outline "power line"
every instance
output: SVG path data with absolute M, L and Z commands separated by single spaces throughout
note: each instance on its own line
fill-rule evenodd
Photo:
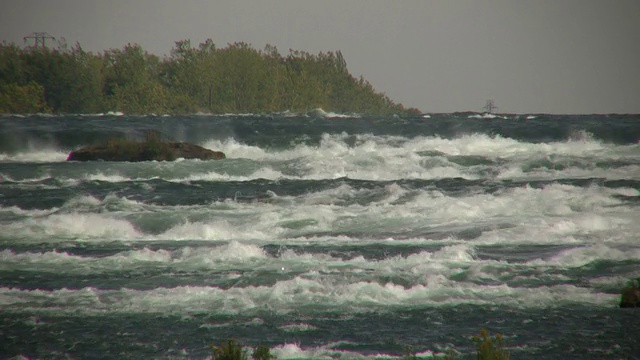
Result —
M 27 42 L 27 39 L 34 39 L 34 47 L 36 47 L 40 46 L 44 49 L 46 45 L 45 43 L 47 39 L 50 39 L 55 40 L 55 37 L 54 37 L 49 34 L 45 32 L 35 32 L 27 36 L 24 37 L 24 42 Z

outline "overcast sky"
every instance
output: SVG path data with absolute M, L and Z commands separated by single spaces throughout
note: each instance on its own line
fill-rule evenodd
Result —
M 175 41 L 189 38 L 195 46 L 209 37 L 220 47 L 242 40 L 261 50 L 267 44 L 275 45 L 284 56 L 291 49 L 313 52 L 341 50 L 353 75 L 363 76 L 379 91 L 405 106 L 416 107 L 425 112 L 481 111 L 486 99 L 494 99 L 501 113 L 640 113 L 640 0 L 350 0 L 99 0 L 13 0 L 0 3 L 0 39 L 24 45 L 23 37 L 38 31 L 47 32 L 59 39 L 64 37 L 69 45 L 79 42 L 85 50 L 98 51 L 110 48 L 119 48 L 128 43 L 139 43 L 145 50 L 158 55 L 168 54 Z

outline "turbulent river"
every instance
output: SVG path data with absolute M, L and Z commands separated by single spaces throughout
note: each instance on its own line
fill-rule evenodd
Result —
M 618 308 L 620 289 L 640 272 L 640 115 L 487 115 L 464 113 L 409 117 L 370 117 L 316 112 L 309 114 L 162 116 L 125 116 L 97 115 L 0 117 L 0 358 L 210 358 L 210 345 L 234 338 L 249 348 L 265 344 L 277 358 L 402 358 L 408 345 L 419 358 L 439 357 L 452 350 L 461 358 L 476 358 L 472 337 L 483 329 L 502 334 L 512 359 L 637 359 L 640 353 L 640 310 Z M 126 162 L 65 162 L 69 151 L 119 136 L 142 139 L 149 130 L 157 130 L 166 139 L 191 142 L 226 154 L 224 161 Z

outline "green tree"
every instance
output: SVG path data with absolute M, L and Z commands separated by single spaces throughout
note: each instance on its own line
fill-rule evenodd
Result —
M 267 45 L 260 51 L 243 42 L 229 44 L 223 48 L 217 48 L 212 40 L 208 39 L 195 48 L 188 39 L 176 42 L 169 56 L 162 59 L 146 52 L 137 44 L 129 44 L 120 49 L 110 49 L 101 54 L 86 53 L 78 43 L 69 50 L 65 44 L 59 44 L 57 48 L 21 48 L 13 44 L 3 43 L 0 47 L 0 79 L 3 109 L 24 109 L 20 111 L 91 112 L 117 110 L 129 113 L 190 113 L 201 111 L 220 113 L 272 112 L 288 110 L 300 112 L 320 108 L 330 111 L 378 114 L 416 112 L 392 101 L 384 94 L 376 92 L 372 85 L 361 77 L 357 79 L 349 73 L 346 61 L 340 51 L 311 54 L 307 52 L 291 50 L 284 58 L 273 45 Z
M 104 53 L 105 71 L 105 86 L 104 90 L 107 96 L 107 102 L 113 109 L 130 113 L 144 114 L 155 112 L 167 112 L 169 108 L 169 94 L 159 81 L 159 60 L 157 56 L 148 54 L 137 44 L 129 44 L 122 49 L 112 49 Z
M 66 86 L 64 81 L 66 66 L 66 60 L 63 53 L 57 49 L 39 48 L 34 47 L 22 52 L 22 65 L 26 82 L 33 81 L 43 86 L 45 90 L 45 97 L 48 107 L 55 111 L 59 109 L 63 97 Z
M 23 61 L 23 51 L 16 44 L 3 42 L 0 46 L 0 84 L 12 84 L 25 85 L 29 82 L 25 75 Z
M 332 110 L 328 105 L 327 98 L 327 89 L 323 88 L 322 84 L 312 71 L 314 60 L 314 56 L 306 52 L 290 50 L 290 53 L 284 61 L 285 70 L 284 91 L 284 99 L 283 104 L 287 110 L 300 111 L 305 111 L 317 108 L 322 108 Z
M 160 63 L 159 74 L 160 82 L 167 88 L 170 94 L 172 101 L 170 105 L 171 109 L 181 112 L 195 112 L 203 109 L 204 99 L 206 93 L 204 80 L 201 73 L 202 68 L 201 63 L 201 57 L 197 50 L 191 47 L 190 39 L 189 40 L 177 41 L 171 51 L 171 56 Z
M 23 86 L 15 84 L 4 84 L 0 85 L 0 113 L 43 113 L 50 112 L 44 97 L 44 88 L 40 85 L 34 82 L 30 82 L 29 84 Z
M 76 112 L 89 113 L 101 112 L 104 108 L 104 102 L 103 89 L 104 85 L 103 68 L 103 63 L 100 58 L 84 51 L 77 42 L 72 49 L 64 54 L 65 61 L 62 67 L 63 74 L 59 77 L 64 86 L 59 90 L 61 94 L 59 102 L 59 106 L 57 110 L 61 112 L 72 113 Z
M 214 109 L 223 112 L 232 112 L 241 113 L 259 111 L 265 109 L 269 101 L 266 90 L 268 86 L 268 70 L 264 59 L 260 53 L 244 42 L 231 44 L 217 52 L 213 63 L 214 69 L 214 75 L 212 79 L 212 87 L 214 102 Z

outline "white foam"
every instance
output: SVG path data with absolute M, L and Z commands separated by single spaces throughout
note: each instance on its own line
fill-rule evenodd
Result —
M 102 273 L 119 270 L 159 267 L 171 267 L 178 270 L 225 269 L 231 266 L 249 269 L 267 265 L 267 256 L 261 248 L 255 245 L 232 242 L 221 246 L 210 248 L 197 248 L 185 247 L 173 251 L 163 249 L 153 250 L 146 247 L 136 250 L 127 251 L 108 256 L 96 257 L 72 255 L 67 252 L 54 251 L 17 253 L 13 250 L 7 249 L 0 252 L 0 269 L 32 271 L 37 268 L 39 271 L 56 273 L 62 270 L 66 273 L 73 274 Z
M 504 180 L 533 181 L 540 180 L 549 180 L 564 179 L 568 178 L 573 179 L 605 178 L 609 180 L 620 180 L 640 177 L 640 166 L 636 165 L 623 166 L 611 169 L 599 168 L 595 169 L 571 167 L 561 170 L 550 169 L 542 167 L 531 171 L 524 172 L 519 164 L 515 163 L 510 166 L 503 168 L 495 179 Z
M 479 285 L 448 280 L 441 276 L 431 276 L 426 283 L 407 287 L 391 283 L 382 284 L 369 281 L 359 281 L 351 283 L 338 283 L 332 278 L 308 279 L 298 276 L 288 280 L 281 280 L 270 286 L 233 287 L 226 290 L 214 287 L 198 286 L 182 286 L 171 288 L 158 288 L 151 290 L 99 290 L 92 288 L 76 290 L 23 290 L 11 288 L 0 288 L 0 304 L 8 311 L 19 311 L 25 303 L 31 304 L 29 311 L 61 311 L 78 313 L 111 312 L 138 313 L 201 313 L 232 314 L 268 311 L 282 314 L 299 311 L 314 303 L 314 312 L 333 312 L 337 310 L 347 313 L 368 312 L 374 309 L 394 308 L 400 306 L 442 307 L 457 306 L 464 304 L 489 305 L 501 305 L 530 308 L 562 306 L 569 304 L 587 304 L 594 306 L 610 307 L 618 301 L 618 294 L 597 293 L 592 290 L 571 285 L 560 285 L 531 288 L 517 288 L 504 285 Z
M 271 201 L 246 203 L 232 201 L 202 205 L 171 207 L 145 204 L 112 195 L 102 200 L 89 196 L 82 196 L 71 199 L 59 209 L 37 210 L 3 209 L 17 215 L 31 217 L 0 225 L 0 231 L 24 240 L 39 241 L 66 241 L 71 238 L 83 241 L 132 241 L 160 240 L 225 242 L 234 241 L 257 244 L 272 243 L 328 242 L 338 244 L 354 240 L 330 234 L 359 234 L 359 241 L 370 243 L 380 241 L 379 232 L 396 233 L 404 239 L 408 231 L 415 234 L 423 231 L 428 234 L 453 233 L 480 228 L 482 232 L 472 241 L 483 244 L 520 243 L 558 243 L 575 244 L 596 239 L 621 245 L 633 243 L 633 232 L 640 232 L 640 223 L 636 222 L 637 212 L 617 195 L 638 196 L 636 190 L 628 188 L 612 189 L 597 186 L 583 187 L 553 184 L 538 188 L 526 186 L 506 189 L 490 194 L 469 194 L 465 196 L 449 196 L 437 190 L 423 189 L 410 191 L 396 184 L 390 184 L 381 189 L 360 189 L 344 184 L 338 187 L 298 196 L 278 196 L 274 194 Z M 145 218 L 159 218 L 179 214 L 178 219 L 199 219 L 179 222 L 159 234 L 145 234 L 136 228 L 135 220 L 126 216 L 132 212 L 147 214 Z M 457 243 L 457 239 L 436 237 L 446 244 Z M 354 199 L 372 198 L 371 202 L 362 205 Z M 412 235 L 417 243 L 430 239 Z M 224 210 L 215 210 L 222 205 Z
M 595 141 L 587 134 L 577 134 L 567 141 L 547 143 L 528 143 L 506 138 L 475 134 L 452 139 L 436 137 L 418 137 L 411 139 L 394 136 L 381 136 L 366 134 L 353 136 L 343 133 L 322 136 L 319 146 L 300 144 L 293 148 L 276 151 L 239 143 L 232 139 L 206 141 L 203 147 L 224 151 L 228 160 L 202 167 L 198 170 L 189 164 L 198 162 L 194 160 L 184 160 L 185 166 L 178 163 L 158 164 L 159 168 L 149 168 L 148 175 L 133 177 L 117 172 L 100 172 L 81 175 L 82 180 L 116 182 L 153 179 L 159 177 L 171 181 L 246 181 L 256 179 L 331 179 L 346 177 L 354 179 L 375 180 L 461 178 L 470 179 L 486 178 L 488 170 L 499 172 L 496 179 L 540 179 L 601 177 L 621 179 L 640 174 L 640 165 L 630 165 L 608 169 L 593 169 L 588 166 L 594 159 L 633 162 L 640 145 L 616 146 Z M 0 155 L 0 160 L 33 162 L 64 161 L 68 153 L 57 150 L 39 151 L 15 155 Z M 475 156 L 497 161 L 497 164 L 481 164 L 473 166 L 463 166 L 449 160 L 448 156 Z M 578 159 L 580 165 L 570 166 L 561 170 L 548 169 L 543 166 L 545 159 L 552 163 L 565 158 Z M 540 167 L 524 172 L 523 165 L 540 160 Z M 425 156 L 424 153 L 435 153 L 440 155 Z
M 239 144 L 233 141 L 207 143 L 207 147 L 220 149 L 232 157 L 241 157 L 263 162 L 272 162 L 298 160 L 308 170 L 303 178 L 314 179 L 335 178 L 344 176 L 356 179 L 389 180 L 404 178 L 423 178 L 462 177 L 470 180 L 487 175 L 474 173 L 487 167 L 466 168 L 441 158 L 440 163 L 426 162 L 420 152 L 439 152 L 446 156 L 478 156 L 506 161 L 500 178 L 511 178 L 509 171 L 513 172 L 520 168 L 522 164 L 535 158 L 544 159 L 550 156 L 564 156 L 583 157 L 587 163 L 593 158 L 622 158 L 635 156 L 636 152 L 612 145 L 605 145 L 592 139 L 586 134 L 563 142 L 541 143 L 526 143 L 498 136 L 492 137 L 476 134 L 463 136 L 453 139 L 447 139 L 436 137 L 418 137 L 409 139 L 391 136 L 355 135 L 355 146 L 348 146 L 346 141 L 352 137 L 344 132 L 343 134 L 323 135 L 319 147 L 299 145 L 292 149 L 274 152 L 267 152 L 258 148 Z M 553 176 L 561 176 L 565 171 L 555 171 Z M 520 171 L 514 174 L 520 178 L 526 176 Z M 621 169 L 620 174 L 628 173 L 628 169 Z
M 473 240 L 482 243 L 537 243 L 569 243 L 582 242 L 578 238 L 588 236 L 605 239 L 622 244 L 630 242 L 632 229 L 640 229 L 633 220 L 637 213 L 614 196 L 625 191 L 594 186 L 586 188 L 555 184 L 540 188 L 524 187 L 507 189 L 493 194 L 472 194 L 462 197 L 450 197 L 436 190 L 421 190 L 406 203 L 396 204 L 397 199 L 408 192 L 397 185 L 392 185 L 385 187 L 385 193 L 374 202 L 365 206 L 355 203 L 348 205 L 344 201 L 365 196 L 369 190 L 357 189 L 345 185 L 299 197 L 279 197 L 275 203 L 256 203 L 248 204 L 230 203 L 239 219 L 250 226 L 241 226 L 233 220 L 218 219 L 213 221 L 181 224 L 162 234 L 163 238 L 188 240 L 193 239 L 224 241 L 249 239 L 260 242 L 276 241 L 281 242 L 307 233 L 342 232 L 370 233 L 374 235 L 381 231 L 402 231 L 423 228 L 443 231 L 479 227 L 485 228 L 480 238 Z M 329 241 L 340 241 L 338 237 Z M 511 224 L 505 227 L 500 224 Z
M 18 222 L 0 225 L 0 230 L 13 234 L 17 238 L 35 241 L 59 242 L 74 239 L 80 241 L 103 241 L 139 239 L 141 235 L 129 221 L 102 214 L 87 214 L 74 213 L 70 214 L 54 214 L 41 218 L 34 218 L 24 219 Z
M 55 272 L 61 269 L 68 273 L 80 274 L 109 272 L 115 269 L 123 269 L 158 266 L 163 267 L 168 266 L 180 270 L 215 269 L 227 269 L 231 267 L 250 271 L 258 268 L 285 271 L 306 272 L 309 276 L 318 277 L 320 271 L 326 274 L 339 274 L 352 272 L 361 276 L 374 269 L 376 275 L 401 276 L 409 276 L 417 281 L 441 274 L 451 274 L 460 270 L 460 267 L 476 262 L 473 249 L 463 244 L 447 246 L 435 252 L 424 251 L 404 257 L 396 256 L 380 260 L 367 260 L 361 256 L 345 260 L 324 254 L 297 253 L 286 249 L 275 258 L 267 255 L 258 245 L 233 241 L 227 244 L 204 248 L 183 247 L 176 251 L 163 249 L 153 250 L 146 247 L 141 249 L 126 251 L 109 256 L 95 257 L 74 255 L 57 251 L 17 253 L 10 249 L 0 252 L 0 268 L 15 269 L 32 269 L 32 264 L 46 265 L 44 271 Z
M 135 180 L 141 180 L 143 179 L 136 179 L 124 176 L 117 174 L 110 174 L 108 175 L 101 172 L 96 173 L 83 175 L 83 180 L 94 181 L 115 182 L 123 182 Z M 148 180 L 153 179 L 150 177 L 143 180 Z
M 327 111 L 326 111 L 321 108 L 317 108 L 307 113 L 306 116 L 318 117 L 327 118 L 358 118 L 361 116 L 357 114 L 344 114 Z
M 31 209 L 27 210 L 19 208 L 18 206 L 14 206 L 6 207 L 0 206 L 0 213 L 5 212 L 10 213 L 16 215 L 23 216 L 40 217 L 57 211 L 57 208 L 47 209 L 43 210 L 37 209 Z
M 0 153 L 0 162 L 44 163 L 51 162 L 61 162 L 66 161 L 69 153 L 70 152 L 58 149 L 41 149 L 33 149 L 21 152 L 9 154 L 5 153 Z
M 270 238 L 269 233 L 262 230 L 266 224 L 262 223 L 250 226 L 243 226 L 239 224 L 233 224 L 226 220 L 213 220 L 208 222 L 186 222 L 176 226 L 159 235 L 157 238 L 177 240 L 199 240 L 222 241 L 227 241 L 247 239 L 263 239 Z
M 320 348 L 310 348 L 305 350 L 301 348 L 296 344 L 287 343 L 273 348 L 269 351 L 278 359 L 305 359 L 324 358 L 324 351 Z
M 286 344 L 276 346 L 270 349 L 270 352 L 279 359 L 373 359 L 402 359 L 406 357 L 400 356 L 383 353 L 373 354 L 366 356 L 358 352 L 339 349 L 339 347 L 346 345 L 353 345 L 354 343 L 346 341 L 339 341 L 320 346 L 315 346 L 304 348 L 298 344 L 284 343 Z M 440 355 L 444 356 L 444 354 L 436 354 L 428 349 L 414 354 L 416 358 L 427 358 L 432 359 L 436 355 Z
M 0 262 L 0 267 L 6 269 L 10 269 L 17 265 L 18 267 L 35 264 L 49 265 L 54 264 L 69 263 L 70 258 L 74 262 L 86 260 L 80 257 L 75 257 L 70 255 L 66 252 L 51 251 L 42 253 L 35 253 L 31 252 L 23 253 L 16 253 L 10 249 L 4 249 L 0 254 L 1 264 Z M 43 269 L 47 271 L 47 268 Z
M 552 265 L 570 268 L 581 267 L 589 264 L 594 261 L 610 260 L 617 261 L 636 260 L 640 258 L 640 249 L 632 249 L 622 250 L 610 247 L 603 244 L 596 244 L 594 245 L 574 248 L 562 251 L 558 254 L 546 260 L 540 259 L 532 261 L 528 264 L 533 265 Z
M 469 115 L 468 118 L 485 119 L 494 119 L 498 118 L 503 119 L 507 119 L 507 117 L 505 116 L 498 115 L 491 113 L 484 113 L 482 114 L 477 114 Z
M 222 266 L 230 264 L 238 264 L 246 262 L 251 262 L 257 260 L 267 260 L 267 255 L 259 246 L 251 244 L 244 244 L 237 241 L 232 241 L 229 243 L 218 247 L 206 249 L 197 249 L 188 247 L 182 248 L 177 252 L 177 256 L 174 258 L 174 262 L 182 262 L 190 264 L 196 263 L 200 265 Z
M 210 140 L 203 143 L 202 146 L 208 149 L 216 150 L 224 152 L 227 158 L 243 158 L 255 160 L 263 160 L 270 156 L 265 150 L 256 146 L 253 146 L 240 143 L 233 139 L 226 139 L 224 140 Z
M 200 181 L 248 181 L 258 179 L 276 180 L 286 178 L 292 178 L 289 176 L 285 176 L 279 171 L 267 167 L 263 167 L 245 176 L 240 175 L 231 175 L 227 173 L 220 173 L 215 171 L 207 172 L 208 173 L 192 174 L 179 179 L 173 179 L 173 181 L 181 182 Z

